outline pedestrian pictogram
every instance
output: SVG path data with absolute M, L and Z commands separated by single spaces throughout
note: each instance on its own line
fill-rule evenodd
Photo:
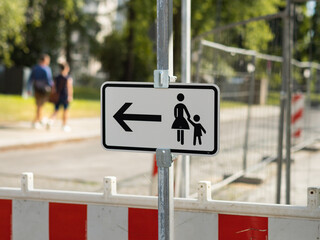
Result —
M 169 88 L 165 89 L 160 89 L 154 88 L 153 84 L 145 83 L 130 83 L 108 82 L 101 87 L 102 119 L 102 139 L 104 147 L 108 149 L 113 149 L 137 151 L 146 151 L 155 152 L 157 148 L 171 149 L 171 153 L 212 155 L 217 153 L 218 149 L 219 129 L 219 91 L 218 87 L 212 84 L 170 84 Z
M 199 123 L 200 117 L 199 115 L 194 115 L 193 119 L 194 121 L 191 120 L 191 116 L 187 108 L 183 103 L 180 103 L 175 106 L 174 111 L 175 120 L 172 126 L 172 129 L 177 129 L 177 141 L 181 143 L 181 145 L 184 145 L 184 130 L 190 130 L 188 122 L 194 127 L 193 145 L 196 145 L 196 140 L 198 137 L 198 141 L 200 145 L 202 144 L 201 140 L 202 132 L 206 134 L 206 132 L 202 125 Z M 184 95 L 180 92 L 177 96 L 178 101 L 182 102 L 184 99 Z

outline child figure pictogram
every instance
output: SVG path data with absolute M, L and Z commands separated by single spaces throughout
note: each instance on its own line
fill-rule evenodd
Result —
M 197 123 L 200 121 L 200 116 L 195 114 L 193 118 L 194 122 L 190 119 L 192 118 L 188 118 L 188 121 L 193 125 L 194 129 L 193 145 L 196 145 L 196 141 L 198 137 L 198 140 L 200 146 L 202 143 L 201 139 L 202 135 L 202 131 L 205 135 L 206 134 L 206 130 L 205 129 L 202 125 L 201 123 Z

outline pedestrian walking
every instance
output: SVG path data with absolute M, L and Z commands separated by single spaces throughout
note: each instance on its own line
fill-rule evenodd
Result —
M 62 119 L 62 127 L 63 131 L 67 132 L 71 131 L 71 127 L 67 125 L 67 121 L 69 116 L 69 106 L 70 104 L 73 100 L 73 80 L 71 76 L 69 75 L 70 69 L 69 64 L 65 62 L 66 63 L 59 64 L 61 71 L 59 75 L 55 77 L 54 82 L 54 87 L 53 92 L 57 95 L 57 99 L 55 103 L 54 104 L 54 111 L 49 120 L 47 124 L 47 129 L 50 129 L 56 117 L 59 110 L 60 106 L 63 106 L 64 109 Z
M 32 127 L 37 129 L 41 127 L 42 115 L 42 110 L 43 106 L 47 101 L 53 85 L 52 74 L 51 68 L 49 67 L 50 61 L 50 56 L 47 54 L 42 54 L 39 59 L 39 63 L 33 67 L 27 83 L 28 95 L 31 95 L 31 91 L 33 87 L 36 106 L 36 111 L 34 120 L 32 122 Z

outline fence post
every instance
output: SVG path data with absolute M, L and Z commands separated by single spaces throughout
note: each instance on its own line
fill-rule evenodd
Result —
M 181 81 L 184 83 L 190 83 L 191 81 L 190 77 L 191 69 L 190 65 L 191 61 L 190 62 L 191 46 L 191 39 L 190 41 L 191 35 L 190 31 L 191 19 L 191 0 L 185 0 L 181 2 L 182 6 L 182 21 L 181 32 L 182 30 L 181 37 L 181 46 L 182 50 L 181 61 Z M 180 186 L 181 191 L 179 192 L 180 197 L 188 197 L 189 193 L 190 177 L 190 155 L 183 155 L 182 158 L 176 161 L 182 160 L 181 182 Z
M 198 57 L 197 61 L 196 74 L 195 78 L 195 82 L 198 83 L 200 82 L 200 70 L 202 58 L 203 52 L 203 47 L 202 40 L 199 41 L 199 46 L 197 56 Z
M 243 157 L 243 169 L 244 173 L 246 172 L 247 168 L 247 158 L 249 139 L 249 131 L 251 120 L 251 109 L 254 101 L 255 83 L 255 71 L 256 57 L 254 54 L 252 57 L 252 63 L 249 63 L 247 69 L 250 75 L 249 95 L 248 100 L 248 107 L 246 123 L 245 136 L 244 144 Z
M 291 190 L 291 98 L 293 85 L 292 80 L 292 67 L 291 60 L 292 56 L 293 34 L 293 22 L 292 9 L 293 5 L 291 4 L 291 0 L 287 0 L 287 13 L 285 19 L 285 24 L 284 28 L 288 29 L 285 38 L 285 47 L 284 62 L 283 62 L 286 66 L 285 71 L 286 69 L 287 85 L 287 98 L 286 121 L 286 204 L 290 204 L 291 198 L 290 200 Z
M 291 145 L 291 92 L 292 86 L 291 75 L 292 35 L 291 4 L 291 0 L 287 0 L 287 3 L 283 20 L 284 24 L 283 29 L 283 50 L 282 83 L 280 97 L 280 114 L 279 121 L 278 144 L 278 148 L 277 159 L 278 163 L 277 168 L 277 178 L 276 199 L 276 203 L 280 203 L 281 197 L 281 188 L 282 168 L 283 152 L 282 154 L 283 146 L 284 117 L 285 108 L 286 110 L 286 160 L 286 203 L 289 204 L 290 202 L 290 177 Z

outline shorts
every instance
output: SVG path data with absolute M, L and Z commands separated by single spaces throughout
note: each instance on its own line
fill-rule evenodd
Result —
M 69 107 L 69 102 L 67 101 L 63 101 L 59 100 L 55 105 L 55 111 L 58 111 L 61 104 L 64 108 L 64 110 L 67 110 Z
M 35 90 L 34 91 L 34 95 L 36 103 L 37 106 L 41 106 L 48 101 L 49 95 L 49 94 L 39 92 Z

